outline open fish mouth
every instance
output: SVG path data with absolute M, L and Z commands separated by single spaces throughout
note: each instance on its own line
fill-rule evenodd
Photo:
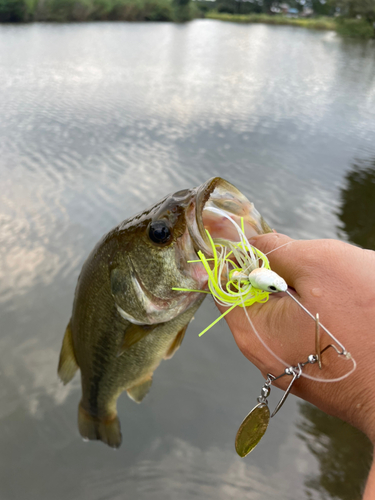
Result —
M 254 236 L 271 232 L 271 228 L 267 224 L 251 202 L 234 186 L 220 177 L 216 177 L 209 180 L 198 188 L 195 199 L 190 208 L 187 215 L 189 232 L 194 244 L 196 251 L 200 250 L 207 256 L 212 256 L 211 246 L 206 232 L 207 230 L 213 239 L 217 238 L 224 239 L 235 242 L 239 242 L 239 235 L 232 221 L 240 227 L 242 226 L 242 220 L 245 234 L 248 239 Z

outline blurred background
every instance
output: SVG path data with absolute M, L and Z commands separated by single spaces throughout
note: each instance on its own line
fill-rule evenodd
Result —
M 375 250 L 375 41 L 343 37 L 334 30 L 318 30 L 266 24 L 224 22 L 206 18 L 184 23 L 154 22 L 121 22 L 0 24 L 0 305 L 0 500 L 220 499 L 360 499 L 371 460 L 371 445 L 359 431 L 290 396 L 257 449 L 244 460 L 235 455 L 234 438 L 241 420 L 255 404 L 264 378 L 240 353 L 224 321 L 199 339 L 198 333 L 218 316 L 214 303 L 208 298 L 197 314 L 177 355 L 157 369 L 149 396 L 138 406 L 123 394 L 119 400 L 119 415 L 122 423 L 123 445 L 115 452 L 99 442 L 83 443 L 76 424 L 80 389 L 79 374 L 64 388 L 57 378 L 57 361 L 65 328 L 70 316 L 75 285 L 83 262 L 100 237 L 124 219 L 158 201 L 166 193 L 198 185 L 213 176 L 222 176 L 240 188 L 273 227 L 295 238 L 338 238 Z M 339 12 L 356 23 L 364 20 L 364 14 L 354 14 L 348 8 Z M 275 389 L 270 398 L 271 409 L 282 393 Z M 300 21 L 270 10 L 267 15 Z M 36 6 L 43 11 L 50 3 L 41 1 Z

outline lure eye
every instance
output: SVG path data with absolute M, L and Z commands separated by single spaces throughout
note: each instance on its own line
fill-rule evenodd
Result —
M 171 238 L 171 232 L 169 228 L 165 222 L 160 220 L 151 223 L 149 229 L 149 237 L 154 243 L 159 244 L 164 244 L 168 242 Z
M 277 291 L 277 288 L 276 287 L 271 285 L 272 286 L 267 287 L 269 288 L 269 290 L 273 291 Z

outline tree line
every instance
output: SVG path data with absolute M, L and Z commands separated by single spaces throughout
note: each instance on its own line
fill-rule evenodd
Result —
M 296 9 L 301 13 L 309 9 L 312 11 L 312 15 L 327 16 L 340 16 L 346 18 L 363 18 L 370 22 L 375 22 L 375 0 L 283 0 L 279 1 L 271 0 L 216 0 L 217 8 L 219 11 L 231 13 L 254 13 L 275 14 L 283 11 L 282 7 L 286 4 L 291 8 Z

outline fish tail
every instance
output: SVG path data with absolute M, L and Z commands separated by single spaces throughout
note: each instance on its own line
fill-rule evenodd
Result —
M 80 403 L 78 414 L 78 425 L 80 434 L 84 439 L 91 440 L 100 440 L 112 448 L 117 448 L 121 445 L 122 439 L 119 420 L 116 412 L 113 416 L 101 418 L 93 416 L 84 409 Z

